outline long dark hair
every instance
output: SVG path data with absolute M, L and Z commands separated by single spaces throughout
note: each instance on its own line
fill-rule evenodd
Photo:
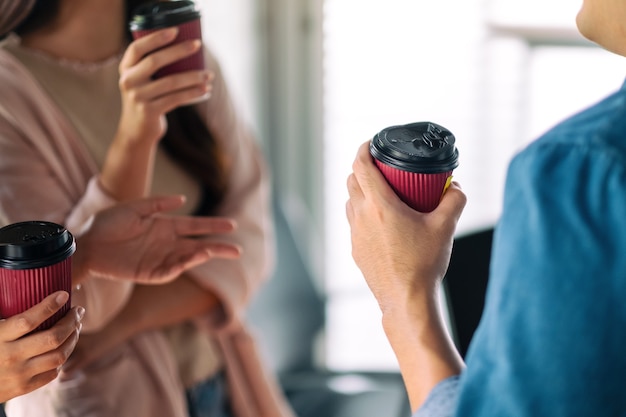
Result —
M 194 177 L 200 180 L 203 186 L 203 193 L 201 206 L 197 210 L 197 214 L 212 214 L 222 201 L 227 190 L 228 165 L 222 150 L 209 129 L 200 116 L 195 106 L 182 106 L 167 114 L 168 130 L 159 144 L 180 166 Z M 36 30 L 51 21 L 56 15 L 59 9 L 60 0 L 37 0 L 31 14 L 14 30 L 19 36 Z M 147 0 L 126 0 L 127 23 L 134 9 Z M 130 32 L 127 33 L 128 39 L 132 39 Z

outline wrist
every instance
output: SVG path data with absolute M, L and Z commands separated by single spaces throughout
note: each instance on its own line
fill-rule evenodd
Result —
M 436 285 L 432 288 L 405 288 L 399 289 L 394 292 L 378 298 L 379 306 L 383 315 L 383 324 L 387 323 L 390 325 L 397 321 L 414 320 L 418 318 L 425 318 L 435 311 L 438 311 L 440 302 L 439 297 L 439 286 Z
M 446 378 L 461 373 L 464 366 L 463 360 L 459 354 L 447 329 L 440 305 L 439 293 L 435 291 L 431 294 L 413 294 L 402 299 L 393 307 L 384 310 L 382 320 L 384 331 L 397 358 L 413 410 L 418 409 L 434 386 Z
M 444 301 L 441 295 L 441 285 L 435 285 L 431 288 L 423 288 L 413 291 L 406 291 L 400 296 L 396 296 L 385 308 L 381 307 L 382 313 L 382 326 L 388 339 L 393 343 L 399 341 L 403 343 L 410 339 L 415 343 L 430 343 L 432 340 L 451 337 L 442 305 Z
M 146 195 L 150 185 L 151 174 L 157 149 L 154 145 L 138 142 L 131 142 L 116 139 L 109 149 L 99 177 L 100 183 L 103 189 L 116 200 L 121 201 L 138 198 Z

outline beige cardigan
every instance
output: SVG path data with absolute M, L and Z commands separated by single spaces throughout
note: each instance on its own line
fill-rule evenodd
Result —
M 217 294 L 225 308 L 226 316 L 200 317 L 196 323 L 216 339 L 225 365 L 233 409 L 237 417 L 286 417 L 293 416 L 273 376 L 266 371 L 250 334 L 243 322 L 244 311 L 251 297 L 269 274 L 273 257 L 273 238 L 270 213 L 268 173 L 258 146 L 237 117 L 216 61 L 207 52 L 207 65 L 216 72 L 212 99 L 199 106 L 206 122 L 222 144 L 236 168 L 232 176 L 228 194 L 218 213 L 236 218 L 239 227 L 232 239 L 244 248 L 241 261 L 213 260 L 188 272 L 198 283 Z M 78 233 L 94 213 L 115 203 L 99 186 L 97 167 L 73 126 L 38 83 L 18 61 L 0 47 L 0 224 L 36 219 L 63 223 L 71 232 Z M 183 388 L 170 347 L 160 331 L 142 333 L 68 382 L 56 381 L 34 392 L 10 401 L 7 405 L 8 417 L 78 416 L 83 417 L 187 417 Z M 121 309 L 132 291 L 132 284 L 92 279 L 73 295 L 73 303 L 85 306 L 89 313 L 85 318 L 84 331 L 97 330 Z

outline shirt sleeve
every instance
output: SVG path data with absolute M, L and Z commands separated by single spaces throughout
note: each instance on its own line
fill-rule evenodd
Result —
M 93 214 L 116 203 L 99 186 L 95 176 L 95 169 L 91 169 L 79 149 L 79 138 L 67 119 L 45 92 L 39 87 L 25 69 L 0 48 L 0 82 L 2 86 L 2 102 L 0 106 L 0 199 L 0 225 L 29 220 L 45 220 L 63 225 L 72 233 L 78 236 Z M 83 320 L 83 331 L 88 332 L 100 328 L 122 308 L 133 287 L 133 283 L 91 278 L 81 286 L 81 290 L 72 293 L 72 303 L 84 306 L 88 312 Z
M 453 417 L 457 401 L 459 388 L 459 376 L 453 376 L 442 381 L 434 387 L 423 404 L 413 415 L 413 417 Z
M 75 236 L 79 236 L 93 214 L 116 203 L 99 186 L 96 177 L 92 178 L 79 202 L 73 202 L 73 195 L 59 178 L 51 172 L 50 164 L 61 164 L 60 160 L 47 163 L 46 159 L 39 156 L 21 135 L 19 130 L 0 116 L 0 175 L 3 179 L 0 185 L 0 221 L 1 225 L 30 220 L 42 220 L 54 222 L 63 225 Z M 94 278 L 85 281 L 79 288 L 74 288 L 72 292 L 72 304 L 84 306 L 87 311 L 83 320 L 83 331 L 87 333 L 97 330 L 117 315 L 131 294 L 134 283 Z M 76 250 L 82 250 L 79 244 Z

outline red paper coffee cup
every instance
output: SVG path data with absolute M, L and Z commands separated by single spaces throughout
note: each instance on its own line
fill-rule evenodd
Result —
M 179 0 L 172 1 L 156 1 L 145 4 L 137 8 L 133 13 L 130 23 L 130 30 L 134 39 L 138 39 L 155 31 L 174 26 L 178 27 L 178 34 L 173 43 L 177 43 L 194 39 L 202 40 L 201 16 L 193 1 Z M 162 68 L 153 75 L 155 79 L 173 74 L 191 70 L 203 70 L 205 65 L 203 52 L 202 49 L 190 56 Z
M 453 171 L 458 165 L 458 151 L 455 145 L 455 137 L 449 130 L 437 124 L 430 122 L 418 122 L 412 124 L 393 126 L 384 129 L 375 136 L 370 144 L 370 151 L 375 163 L 394 191 L 408 205 L 419 212 L 430 212 L 436 208 L 451 179 Z
M 32 307 L 40 302 L 47 296 L 62 289 L 71 295 L 71 257 L 75 251 L 76 246 L 74 238 L 66 229 L 55 223 L 40 221 L 30 221 L 11 224 L 0 229 L 0 318 L 7 318 L 20 313 Z M 71 306 L 71 298 L 65 305 L 50 318 L 39 326 L 36 330 L 43 330 L 49 328 L 67 313 Z

